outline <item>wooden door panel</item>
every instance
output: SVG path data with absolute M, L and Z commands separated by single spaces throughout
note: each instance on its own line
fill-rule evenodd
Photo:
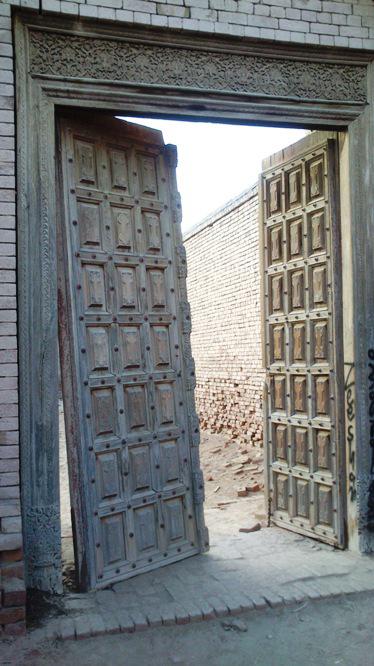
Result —
M 339 353 L 341 341 L 340 326 L 339 221 L 337 211 L 336 145 L 334 135 L 314 133 L 297 144 L 265 160 L 261 183 L 262 210 L 260 223 L 261 229 L 263 264 L 262 284 L 264 320 L 264 352 L 267 375 L 267 393 L 265 404 L 267 467 L 267 488 L 271 517 L 276 524 L 339 546 L 344 546 L 344 456 L 342 432 L 343 413 Z
M 207 535 L 202 516 L 203 485 L 198 453 L 198 428 L 193 398 L 193 366 L 190 354 L 185 281 L 185 260 L 181 240 L 178 194 L 175 189 L 175 163 L 171 164 L 160 133 L 117 121 L 85 123 L 68 118 L 60 121 L 64 217 L 61 236 L 65 247 L 60 265 L 63 305 L 60 310 L 63 347 L 69 348 L 72 367 L 63 369 L 65 403 L 70 406 L 68 436 L 69 463 L 79 459 L 78 481 L 73 491 L 73 510 L 77 513 L 76 530 L 87 531 L 87 535 L 77 534 L 79 563 L 89 569 L 86 576 L 81 575 L 81 587 L 101 586 L 197 553 L 207 548 Z

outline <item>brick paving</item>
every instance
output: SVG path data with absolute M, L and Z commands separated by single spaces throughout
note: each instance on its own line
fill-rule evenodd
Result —
M 112 588 L 86 594 L 67 594 L 63 600 L 64 614 L 51 620 L 33 632 L 40 639 L 48 638 L 75 639 L 112 633 L 142 631 L 150 627 L 194 622 L 242 613 L 249 610 L 254 612 L 270 607 L 296 604 L 309 599 L 320 599 L 366 591 L 374 591 L 374 558 L 338 550 L 275 527 L 258 532 L 215 538 L 213 533 L 210 552 L 116 584 Z

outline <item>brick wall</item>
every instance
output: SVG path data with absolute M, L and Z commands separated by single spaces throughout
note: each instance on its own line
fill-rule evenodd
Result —
M 196 403 L 202 427 L 213 431 L 252 436 L 258 441 L 262 441 L 262 413 L 261 400 L 264 377 L 261 361 L 261 329 L 258 212 L 257 186 L 239 195 L 184 236 L 187 254 L 188 274 L 187 282 L 188 296 L 191 306 L 192 329 L 191 344 L 196 366 Z
M 0 4 L 0 633 L 10 634 L 23 633 L 25 624 L 25 592 L 23 578 L 22 532 L 20 512 L 18 428 L 17 341 L 15 214 L 15 153 L 13 65 L 13 56 L 10 10 L 8 4 Z

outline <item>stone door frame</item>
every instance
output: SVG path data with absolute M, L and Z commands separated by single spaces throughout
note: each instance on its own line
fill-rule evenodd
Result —
M 374 118 L 369 106 L 374 100 L 373 52 L 295 46 L 228 38 L 211 38 L 166 31 L 136 29 L 29 13 L 15 13 L 17 116 L 17 192 L 20 401 L 22 499 L 27 586 L 56 591 L 61 589 L 61 564 L 59 514 L 57 386 L 57 294 L 56 219 L 59 203 L 55 195 L 56 113 L 63 107 L 77 107 L 118 114 L 153 116 L 340 130 L 340 159 L 342 224 L 343 358 L 346 379 L 347 511 L 347 531 L 350 548 L 366 552 L 374 551 L 374 488 L 370 434 L 369 372 L 374 350 L 374 294 L 370 286 L 374 255 L 374 205 L 374 151 L 369 149 L 374 137 Z

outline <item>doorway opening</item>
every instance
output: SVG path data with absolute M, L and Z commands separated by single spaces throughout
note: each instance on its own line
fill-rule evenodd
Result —
M 313 193 L 300 164 L 306 160 L 296 153 L 292 158 L 284 152 L 285 167 L 276 164 L 263 191 L 248 178 L 248 188 L 237 196 L 238 187 L 223 200 L 222 189 L 212 179 L 219 196 L 211 207 L 220 209 L 206 217 L 207 196 L 194 194 L 195 211 L 199 200 L 204 215 L 188 216 L 189 225 L 184 230 L 184 244 L 187 254 L 188 275 L 187 280 L 188 295 L 191 305 L 192 333 L 192 353 L 196 362 L 196 399 L 202 434 L 200 452 L 206 492 L 205 514 L 213 545 L 218 544 L 219 540 L 237 534 L 238 530 L 249 532 L 265 528 L 270 522 L 272 507 L 264 498 L 264 476 L 268 463 L 264 461 L 263 432 L 263 388 L 266 372 L 262 365 L 262 342 L 271 349 L 272 358 L 268 384 L 270 400 L 277 415 L 276 432 L 267 435 L 266 446 L 275 444 L 278 449 L 280 466 L 276 476 L 278 484 L 274 489 L 274 497 L 280 498 L 283 491 L 286 504 L 282 509 L 287 513 L 288 501 L 296 510 L 296 531 L 304 529 L 302 515 L 307 519 L 310 514 L 307 505 L 315 502 L 305 478 L 317 472 L 318 493 L 330 472 L 327 461 L 323 471 L 315 469 L 318 452 L 326 457 L 335 452 L 326 441 L 327 423 L 319 413 L 321 441 L 314 442 L 315 432 L 307 433 L 308 409 L 313 410 L 318 390 L 322 395 L 327 386 L 317 387 L 313 377 L 322 370 L 311 359 L 309 352 L 303 356 L 304 345 L 315 345 L 310 331 L 300 333 L 301 339 L 297 344 L 301 345 L 300 357 L 294 356 L 290 376 L 285 379 L 282 375 L 286 358 L 276 347 L 295 350 L 296 338 L 291 338 L 305 319 L 301 312 L 308 309 L 306 303 L 287 310 L 290 314 L 289 322 L 282 302 L 279 310 L 280 326 L 278 326 L 274 303 L 277 296 L 274 287 L 271 324 L 268 330 L 268 339 L 261 323 L 264 307 L 260 289 L 262 265 L 260 256 L 287 245 L 271 263 L 271 286 L 276 285 L 280 263 L 294 261 L 293 269 L 283 277 L 282 294 L 296 296 L 301 291 L 321 292 L 321 302 L 312 314 L 313 321 L 321 318 L 321 308 L 326 306 L 332 290 L 332 278 L 312 268 L 303 270 L 303 279 L 299 281 L 301 261 L 306 265 L 310 256 L 321 269 L 321 253 L 327 254 L 329 247 L 326 241 L 320 247 L 309 245 L 315 241 L 308 234 L 308 223 L 317 242 L 319 233 L 324 236 L 330 225 L 324 222 L 323 231 L 319 231 L 318 222 L 313 222 L 312 209 L 320 213 L 322 200 L 326 191 Z M 66 490 L 67 474 L 61 480 L 63 542 L 64 546 L 64 566 L 67 573 L 73 569 L 69 520 L 67 519 L 69 495 Z M 121 575 L 115 552 L 117 546 L 120 553 L 122 547 L 112 523 L 108 521 L 106 557 L 114 562 L 112 574 Z M 80 137 L 82 148 L 81 164 L 84 171 L 80 186 L 96 189 L 89 173 L 95 163 L 87 150 L 87 138 Z M 101 490 L 106 483 L 113 488 L 109 491 L 107 504 L 118 491 L 114 491 L 110 455 L 105 453 L 100 458 L 107 458 L 99 472 Z M 140 437 L 136 461 L 127 473 L 147 476 L 147 458 L 142 448 L 144 443 Z M 281 130 L 277 129 L 277 140 L 273 152 L 285 148 L 300 136 L 301 131 L 280 141 Z M 146 544 L 147 521 L 142 519 L 138 524 L 136 537 L 144 541 L 145 551 L 152 551 L 153 545 Z M 133 269 L 126 258 L 122 275 L 126 299 L 132 289 L 126 277 Z M 308 365 L 314 365 L 309 395 L 297 376 L 307 377 Z M 261 247 L 259 229 L 264 224 L 263 215 L 264 206 L 268 206 L 266 240 Z M 297 468 L 296 475 L 291 470 L 292 480 L 287 480 L 287 491 L 280 488 L 285 479 L 287 463 Z M 100 247 L 100 231 L 97 238 L 87 242 L 91 253 L 90 261 L 96 266 L 97 257 L 92 254 L 93 246 Z M 152 257 L 152 268 L 159 274 L 159 249 L 148 249 Z M 131 122 L 140 123 L 145 127 L 157 127 L 157 121 L 141 118 L 131 118 Z M 326 506 L 326 515 L 337 510 L 330 495 L 322 506 Z M 146 398 L 140 394 L 130 409 L 142 409 Z M 81 228 L 92 233 L 91 221 L 85 212 Z M 308 165 L 320 164 L 318 146 L 317 153 L 311 152 Z M 104 400 L 101 415 L 104 419 L 109 403 L 103 393 L 109 389 L 101 389 Z M 152 176 L 152 167 L 148 166 L 142 174 L 143 182 Z M 291 398 L 291 389 L 284 386 L 295 386 L 289 413 L 286 406 L 286 398 Z M 260 160 L 266 156 L 264 146 L 256 163 L 256 172 L 260 171 Z M 155 289 L 153 285 L 139 283 L 140 292 Z M 91 335 L 97 335 L 95 344 L 101 345 L 99 332 L 95 332 L 91 319 Z M 140 364 L 130 362 L 129 369 L 138 374 Z M 235 131 L 243 131 L 243 146 L 245 132 L 253 128 L 234 126 Z M 232 163 L 220 148 L 222 164 Z M 282 182 L 278 171 L 284 169 L 289 180 Z M 184 207 L 183 180 L 179 177 L 178 181 Z M 228 126 L 215 125 L 215 131 L 227 132 Z M 121 158 L 117 155 L 114 167 L 124 167 Z M 97 302 L 93 305 L 96 316 L 101 309 L 102 303 Z M 306 192 L 309 186 L 307 202 L 300 199 L 302 190 Z M 88 290 L 99 280 L 92 273 L 91 287 L 88 279 Z M 177 518 L 170 518 L 169 530 L 177 525 Z M 100 435 L 103 441 L 99 446 L 107 446 L 104 440 L 107 435 L 105 429 Z M 121 209 L 122 223 L 124 218 L 123 202 L 115 201 Z M 130 240 L 125 252 L 130 256 L 133 251 Z M 321 347 L 327 343 L 322 332 L 319 336 Z M 126 320 L 129 325 L 129 334 L 134 332 L 134 323 Z M 135 350 L 136 344 L 129 339 L 125 344 Z M 291 211 L 290 218 L 286 220 L 284 205 Z M 205 160 L 200 141 L 199 160 Z M 283 395 L 284 405 L 280 407 L 276 403 Z M 168 388 L 165 388 L 163 399 L 166 405 Z M 187 123 L 173 121 L 184 129 Z M 171 143 L 178 143 L 181 160 L 180 142 L 170 139 Z M 131 238 L 136 232 L 135 227 L 129 231 Z M 266 201 L 261 200 L 261 191 L 266 194 Z M 122 409 L 122 413 L 130 406 L 128 401 Z M 286 447 L 295 449 L 288 456 Z M 329 179 L 327 172 L 323 171 L 323 179 Z M 152 352 L 152 343 L 144 349 Z M 298 397 L 301 406 L 297 407 L 295 401 Z M 315 179 L 321 178 L 317 168 Z M 284 194 L 286 203 L 279 203 Z M 169 362 L 164 360 L 160 364 L 167 366 Z M 326 364 L 322 376 L 326 379 Z M 168 375 L 163 375 L 163 381 L 168 381 Z M 61 427 L 61 445 L 63 442 L 63 431 Z M 159 304 L 158 315 L 164 306 Z M 121 467 L 125 463 L 121 453 Z M 130 530 L 128 538 L 135 538 Z M 81 192 L 82 201 L 88 201 Z M 170 424 L 174 418 L 169 413 Z M 286 336 L 285 327 L 290 329 Z M 138 382 L 134 374 L 133 381 Z

